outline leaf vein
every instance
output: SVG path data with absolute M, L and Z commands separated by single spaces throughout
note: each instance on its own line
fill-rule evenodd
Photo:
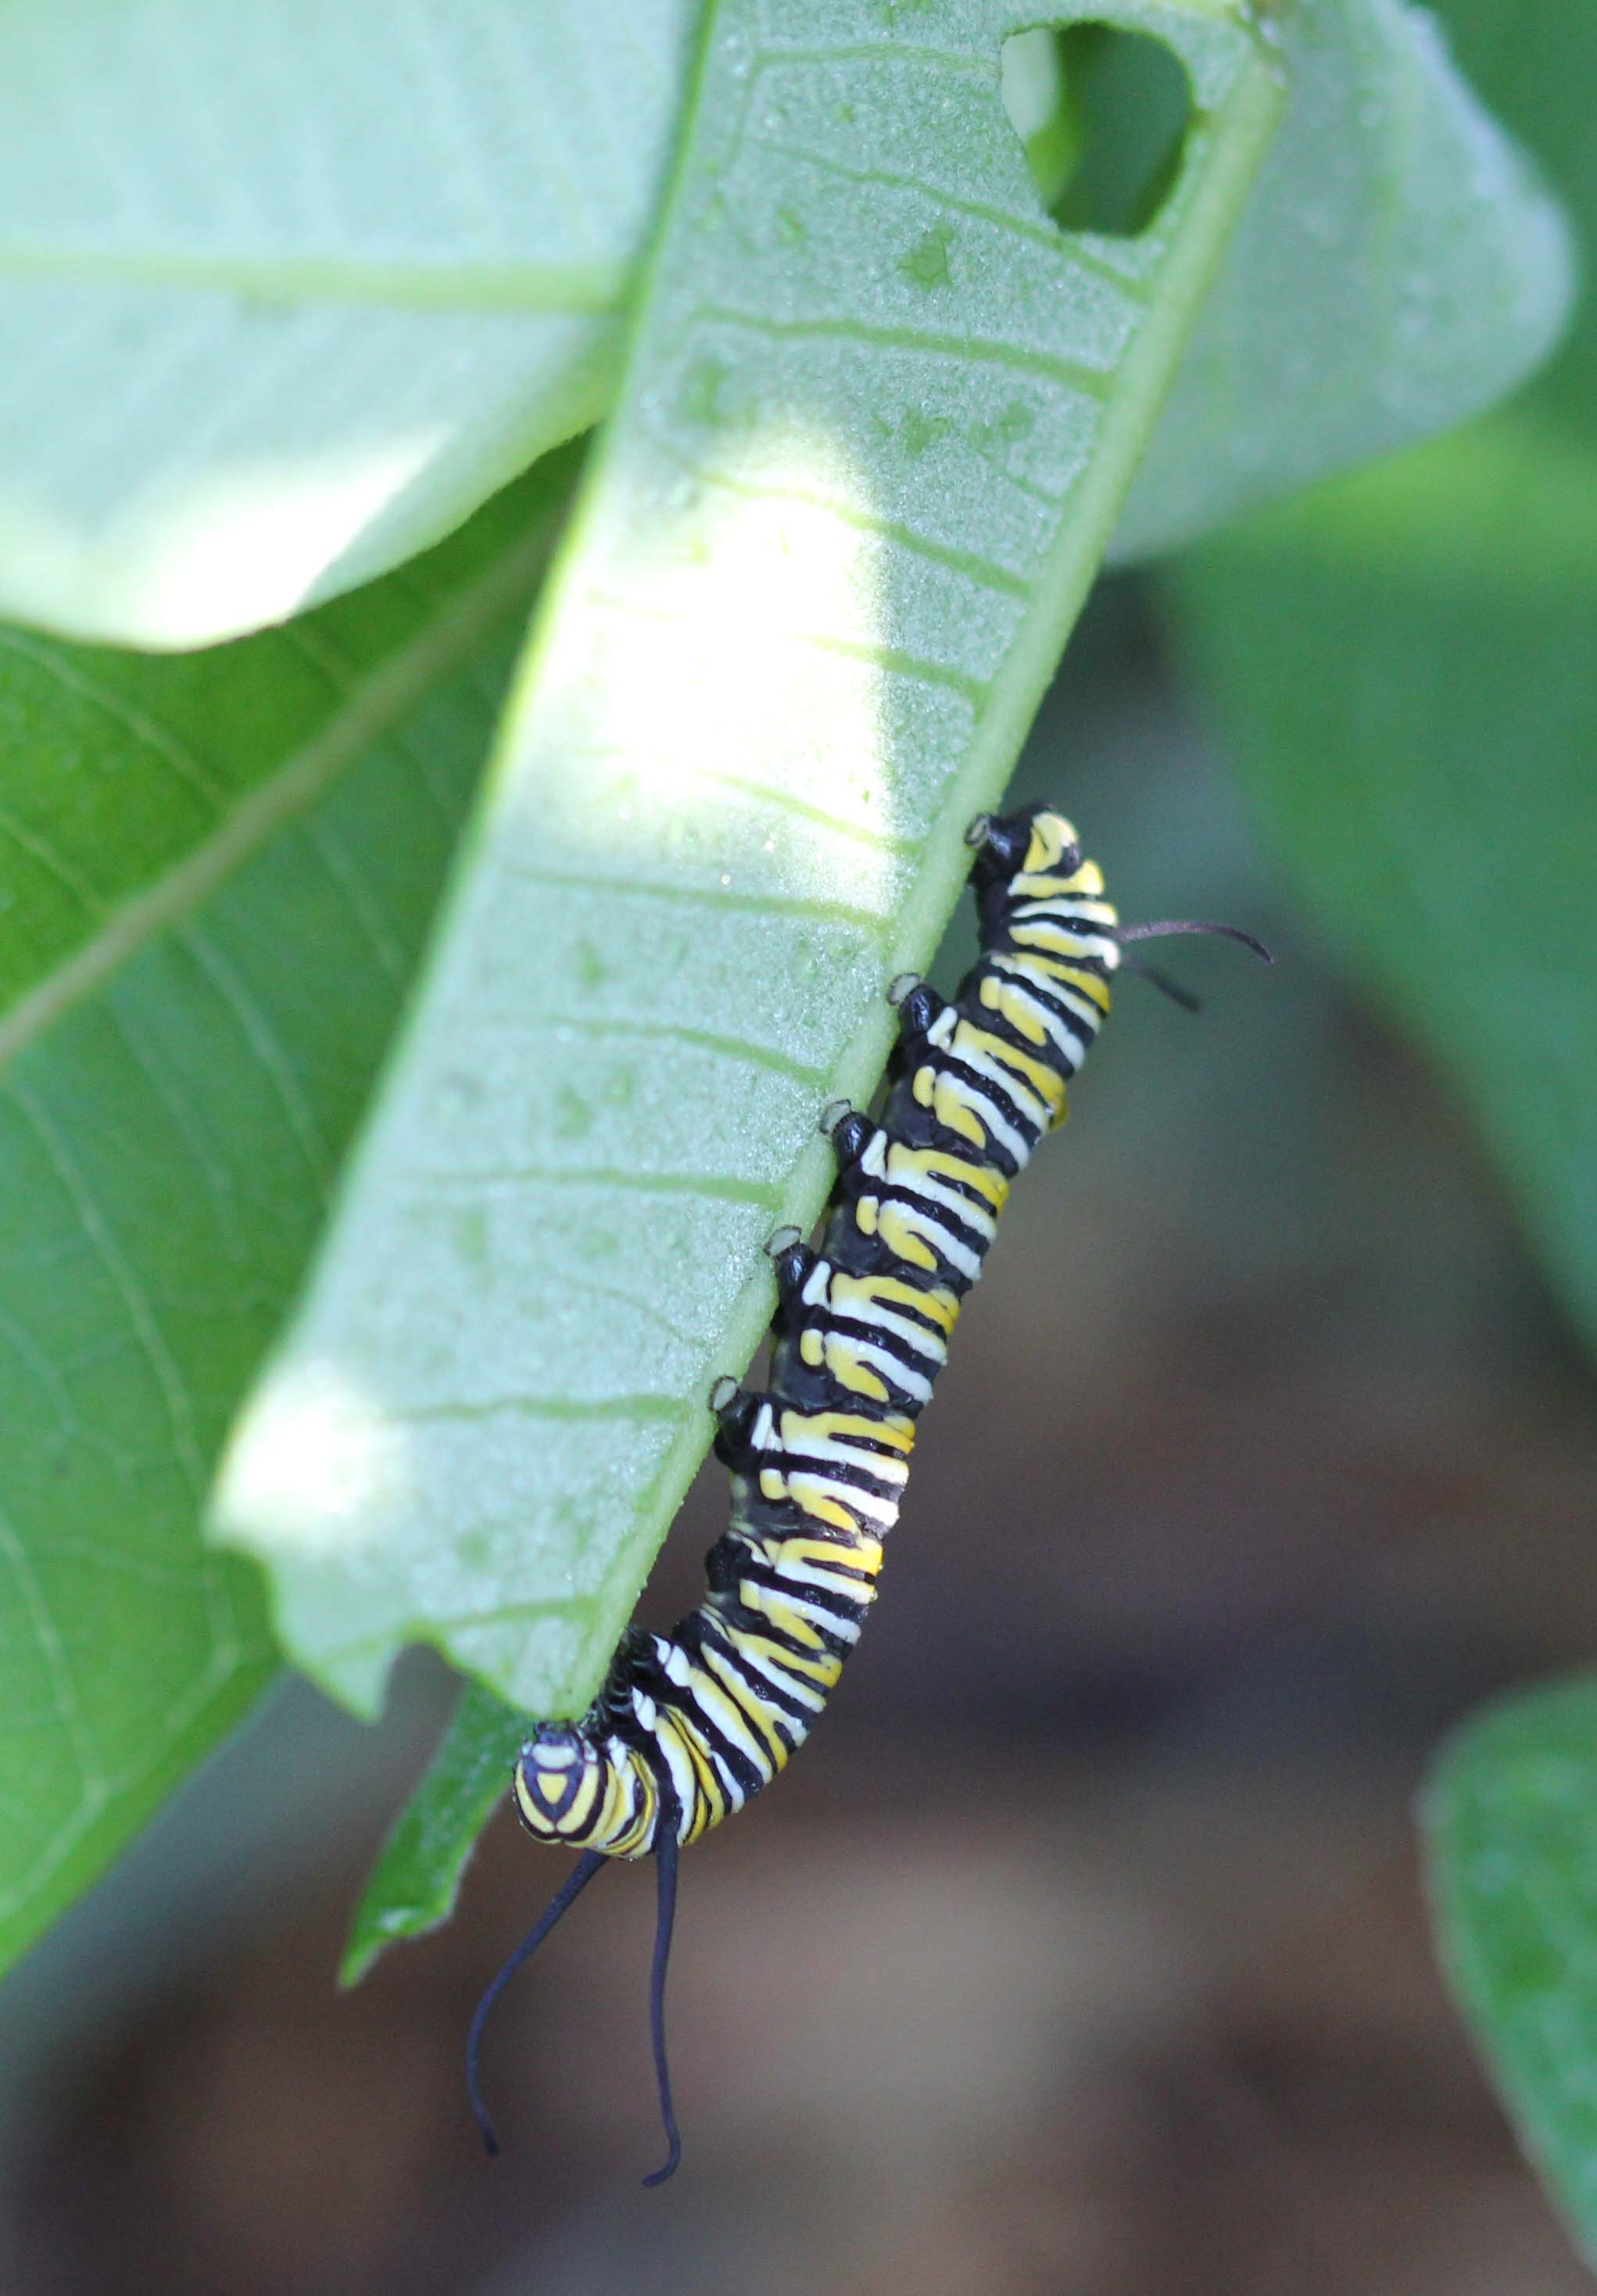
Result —
M 776 340 L 835 340 L 856 343 L 864 348 L 899 349 L 979 364 L 994 364 L 1013 372 L 1036 374 L 1066 384 L 1097 400 L 1106 401 L 1113 387 L 1114 373 L 1048 352 L 997 339 L 943 333 L 891 323 L 867 321 L 856 316 L 782 319 L 731 306 L 702 304 L 692 316 L 700 324 L 743 328 Z
M 24 994 L 0 1021 L 0 1065 L 12 1058 L 70 1010 L 95 992 L 148 941 L 176 925 L 226 881 L 282 827 L 305 812 L 326 786 L 423 695 L 525 592 L 546 550 L 542 530 L 520 538 L 479 580 L 441 612 L 430 628 L 385 661 L 308 742 L 286 759 L 268 779 L 244 795 L 213 833 L 159 879 L 108 915 L 100 930 L 35 988 Z

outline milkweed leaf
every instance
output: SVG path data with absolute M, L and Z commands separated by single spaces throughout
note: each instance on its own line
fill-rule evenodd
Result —
M 217 1488 L 221 1530 L 269 1564 L 286 1647 L 332 1693 L 369 1713 L 404 1643 L 430 1639 L 518 1709 L 561 1714 L 586 1705 L 711 1430 L 704 1397 L 714 1375 L 746 1365 L 773 1306 L 764 1236 L 815 1217 L 831 1174 L 816 1118 L 827 1100 L 872 1093 L 889 1039 L 889 980 L 927 964 L 964 877 L 969 819 L 998 796 L 1088 583 L 1215 258 L 1280 107 L 1274 59 L 1249 16 L 1227 5 L 1088 4 L 1173 45 L 1192 83 L 1195 115 L 1175 185 L 1144 235 L 1085 242 L 1048 222 L 999 94 L 999 53 L 1021 2 L 834 0 L 810 9 L 724 0 L 709 19 L 702 74 L 625 387 L 504 726 L 491 788 L 416 1011 L 302 1310 L 244 1417 Z
M 0 20 L 0 611 L 76 635 L 170 648 L 254 627 L 372 577 L 434 540 L 540 452 L 602 414 L 619 387 L 624 324 L 685 95 L 699 11 L 687 0 L 584 11 L 535 0 L 234 0 L 224 13 L 204 0 L 11 0 Z M 1556 215 L 1452 70 L 1428 13 L 1396 0 L 1300 0 L 1263 12 L 1293 86 L 1290 119 L 1250 205 L 1117 537 L 1118 554 L 1147 554 L 1323 472 L 1443 427 L 1487 402 L 1536 361 L 1568 302 L 1568 258 Z M 862 205 L 884 187 L 872 152 L 853 185 Z M 905 14 L 883 4 L 872 35 L 898 36 Z
M 526 1719 L 476 1684 L 468 1684 L 438 1751 L 389 1835 L 356 1909 L 340 1975 L 343 1985 L 357 1983 L 389 1943 L 436 1928 L 451 1915 L 467 1861 L 484 1824 L 506 1792 L 512 1760 L 526 1734 Z
M 1544 360 L 1569 315 L 1576 283 L 1572 242 L 1561 210 L 1531 165 L 1483 108 L 1453 63 L 1436 17 L 1401 0 L 1300 0 L 1281 12 L 1282 57 L 1291 91 L 1289 111 L 1231 243 L 1116 536 L 1112 555 L 1125 559 L 1161 554 L 1275 496 L 1447 430 L 1495 403 Z
M 0 629 L 0 819 L 9 906 L 0 922 L 0 1964 L 16 1955 L 101 1866 L 255 1696 L 277 1663 L 252 1569 L 201 1545 L 199 1520 L 207 1479 L 229 1418 L 299 1276 L 410 974 L 492 725 L 570 473 L 558 465 L 524 480 L 436 554 L 286 629 L 191 659 L 152 660 Z
M 1597 2045 L 1597 1682 L 1586 1677 L 1499 1702 L 1467 1723 L 1445 1749 L 1427 1783 L 1422 1801 L 1432 1899 L 1444 1967 L 1527 2149 L 1588 2261 L 1597 2265 L 1597 2098 L 1593 2095 L 1592 2066 Z
M 692 0 L 608 0 L 602 10 L 553 0 L 6 0 L 0 28 L 0 612 L 82 636 L 158 648 L 192 646 L 262 626 L 369 579 L 436 541 L 544 452 L 594 421 L 614 389 L 621 315 L 668 154 L 696 13 Z

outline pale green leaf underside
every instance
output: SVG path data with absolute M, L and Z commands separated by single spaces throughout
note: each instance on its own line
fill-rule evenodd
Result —
M 999 51 L 1022 5 L 836 0 L 806 8 L 728 0 L 715 13 L 703 76 L 628 378 L 501 745 L 495 780 L 422 998 L 302 1313 L 241 1427 L 218 1488 L 225 1530 L 271 1562 L 287 1647 L 339 1696 L 371 1711 L 397 1648 L 426 1636 L 523 1708 L 564 1712 L 586 1704 L 709 1432 L 709 1378 L 747 1362 L 772 1305 L 761 1242 L 779 1222 L 813 1218 L 830 1179 L 816 1115 L 833 1094 L 870 1095 L 889 1041 L 888 980 L 928 960 L 964 875 L 968 820 L 997 796 L 1085 588 L 1215 258 L 1279 109 L 1278 81 L 1257 32 L 1228 6 L 1080 5 L 1167 37 L 1187 59 L 1200 111 L 1179 181 L 1155 229 L 1138 242 L 1072 243 L 1047 224 L 998 94 Z
M 187 645 L 261 624 L 375 574 L 436 538 L 544 448 L 595 417 L 616 390 L 626 309 L 679 111 L 696 10 L 685 0 L 580 12 L 550 0 L 11 0 L 0 23 L 0 611 L 75 633 L 158 646 Z M 1460 419 L 1527 370 L 1556 329 L 1568 280 L 1558 221 L 1447 66 L 1426 18 L 1394 0 L 1306 0 L 1278 14 L 1297 87 L 1291 116 L 1128 510 L 1120 553 L 1162 548 L 1248 502 Z M 849 196 L 863 205 L 892 182 L 891 149 L 859 151 Z M 897 37 L 903 12 L 877 20 L 878 35 Z
M 294 626 L 205 656 L 152 662 L 0 631 L 0 852 L 20 926 L 0 941 L 0 1964 L 12 1957 L 105 1862 L 252 1698 L 274 1663 L 255 1573 L 201 1544 L 201 1498 L 227 1423 L 301 1273 L 410 973 L 490 734 L 569 473 L 557 468 L 523 481 L 434 554 Z
M 668 152 L 693 14 L 691 0 L 614 0 L 601 12 L 549 0 L 7 0 L 0 22 L 0 612 L 83 636 L 170 648 L 253 628 L 377 574 L 438 538 L 550 446 L 592 422 L 613 387 L 620 311 Z
M 1591 2071 L 1597 2056 L 1597 1684 L 1589 1677 L 1536 1691 L 1491 1708 L 1455 1737 L 1428 1783 L 1422 1806 L 1441 1951 L 1450 1980 L 1530 2154 L 1559 2202 L 1587 2259 L 1597 2265 L 1597 2099 Z
M 1561 212 L 1454 69 L 1434 17 L 1399 0 L 1302 0 L 1281 12 L 1282 51 L 1292 92 L 1289 110 L 1206 306 L 1113 543 L 1116 557 L 1147 556 L 1188 540 L 1249 505 L 1446 429 L 1495 403 L 1543 360 L 1566 320 L 1574 291 L 1574 257 Z

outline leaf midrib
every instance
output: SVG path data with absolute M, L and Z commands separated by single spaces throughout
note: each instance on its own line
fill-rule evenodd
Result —
M 113 976 L 148 943 L 191 914 L 284 827 L 307 812 L 323 791 L 405 712 L 529 590 L 548 550 L 545 523 L 537 521 L 476 580 L 455 596 L 422 634 L 400 648 L 351 692 L 318 733 L 236 802 L 225 820 L 185 857 L 110 914 L 95 933 L 16 1002 L 0 1021 L 0 1070 Z
M 334 258 L 253 256 L 172 249 L 117 250 L 66 245 L 0 243 L 0 278 L 220 292 L 266 304 L 320 302 L 422 310 L 474 310 L 604 316 L 618 313 L 629 291 L 633 266 L 627 262 L 561 263 L 528 260 L 348 261 Z

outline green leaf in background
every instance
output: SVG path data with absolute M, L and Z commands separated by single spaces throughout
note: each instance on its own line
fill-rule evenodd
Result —
M 7 0 L 0 29 L 0 611 L 78 635 L 171 648 L 237 633 L 369 578 L 436 538 L 545 447 L 594 419 L 618 388 L 622 326 L 683 102 L 697 9 L 687 0 L 579 9 L 551 0 Z M 1144 552 L 1319 472 L 1458 420 L 1534 364 L 1556 326 L 1566 274 L 1556 222 L 1448 67 L 1425 15 L 1394 0 L 1306 0 L 1279 15 L 1296 87 L 1291 116 L 1130 506 L 1118 550 Z M 1031 112 L 1020 50 L 1010 89 L 1039 168 L 1062 182 L 1076 148 L 1065 113 Z M 1110 106 L 1089 144 L 1112 154 L 1136 118 L 1089 71 L 1065 101 Z M 853 188 L 862 204 L 891 184 L 865 153 Z M 872 37 L 897 38 L 905 12 L 882 0 Z
M 0 631 L 0 834 L 6 907 L 0 927 L 0 1964 L 14 1956 L 99 1868 L 253 1697 L 274 1663 L 253 1571 L 201 1545 L 198 1521 L 207 1479 L 227 1423 L 301 1273 L 429 921 L 570 479 L 570 456 L 524 480 L 432 556 L 285 629 L 185 660 L 151 660 Z
M 1495 1154 L 1548 1275 L 1578 1327 L 1597 1346 L 1597 304 L 1587 295 L 1560 357 L 1512 412 L 1254 524 L 1196 555 L 1173 590 L 1180 635 L 1208 684 L 1217 722 L 1239 749 L 1264 822 L 1333 944 L 1447 1067 Z M 1597 2260 L 1597 2113 L 1592 2102 L 1597 2017 L 1597 1690 L 1583 1685 L 1507 1704 L 1462 1734 L 1428 1794 L 1440 1953 L 1530 2152 Z M 1591 246 L 1597 235 L 1597 178 L 1591 167 L 1592 89 L 1597 86 L 1597 11 L 1521 9 L 1504 0 L 1450 0 L 1447 14 L 1467 65 L 1537 150 Z
M 1241 762 L 1265 825 L 1333 941 L 1353 955 L 1372 990 L 1437 1051 L 1464 1091 L 1513 1188 L 1549 1274 L 1590 1339 L 1597 1342 L 1597 685 L 1591 669 L 1597 617 L 1597 336 L 1583 316 L 1562 356 L 1518 411 L 1244 526 L 1195 555 L 1175 587 L 1178 627 Z M 1597 230 L 1597 179 L 1589 165 L 1590 91 L 1597 85 L 1597 12 L 1531 12 L 1473 4 L 1459 11 L 1483 64 L 1509 56 L 1524 118 L 1548 123 L 1546 159 L 1589 239 Z M 1502 919 L 1485 956 L 1481 920 Z
M 356 1913 L 340 1971 L 340 1982 L 347 1987 L 359 1982 L 389 1943 L 432 1930 L 451 1917 L 463 1874 L 478 1837 L 508 1786 L 512 1762 L 527 1734 L 527 1719 L 474 1684 L 468 1684 L 441 1746 L 384 1846 Z
M 523 1709 L 561 1713 L 586 1706 L 712 1429 L 704 1398 L 713 1374 L 747 1364 L 773 1305 L 762 1241 L 781 1222 L 814 1218 L 832 1168 L 815 1119 L 831 1096 L 871 1095 L 890 1037 L 888 980 L 928 962 L 965 875 L 969 819 L 998 796 L 1088 583 L 1200 294 L 1279 110 L 1274 66 L 1250 16 L 1215 4 L 1078 6 L 1168 41 L 1185 60 L 1197 105 L 1178 182 L 1147 235 L 1081 245 L 1047 222 L 999 94 L 999 50 L 1024 5 L 840 0 L 778 11 L 724 0 L 710 21 L 705 65 L 627 381 L 504 735 L 493 790 L 421 1001 L 303 1310 L 244 1419 L 218 1485 L 220 1525 L 271 1565 L 285 1644 L 336 1695 L 371 1712 L 397 1650 L 426 1637 Z
M 1447 1975 L 1484 2047 L 1526 2145 L 1588 2260 L 1597 2267 L 1597 1683 L 1586 1678 L 1534 1691 L 1489 1708 L 1456 1734 L 1430 1776 L 1421 1804 L 1433 1905 Z
M 1593 1343 L 1597 1341 L 1597 683 L 1591 672 L 1597 619 L 1597 451 L 1506 418 L 1344 484 L 1311 507 L 1270 514 L 1200 554 L 1176 586 L 1181 630 L 1241 761 L 1261 821 L 1332 946 L 1353 959 L 1372 996 L 1407 1022 L 1448 1068 L 1504 1171 L 1549 1275 Z
M 601 11 L 553 0 L 6 0 L 0 28 L 0 611 L 81 636 L 158 647 L 187 646 L 259 626 L 369 578 L 436 540 L 545 449 L 594 421 L 612 390 L 621 308 L 663 176 L 695 12 L 691 0 L 612 0 Z
M 1116 535 L 1115 556 L 1158 554 L 1274 496 L 1455 425 L 1494 404 L 1545 358 L 1569 312 L 1574 263 L 1560 212 L 1453 68 L 1434 17 L 1396 0 L 1296 0 L 1279 18 L 1291 95 L 1288 114 L 1233 241 Z

